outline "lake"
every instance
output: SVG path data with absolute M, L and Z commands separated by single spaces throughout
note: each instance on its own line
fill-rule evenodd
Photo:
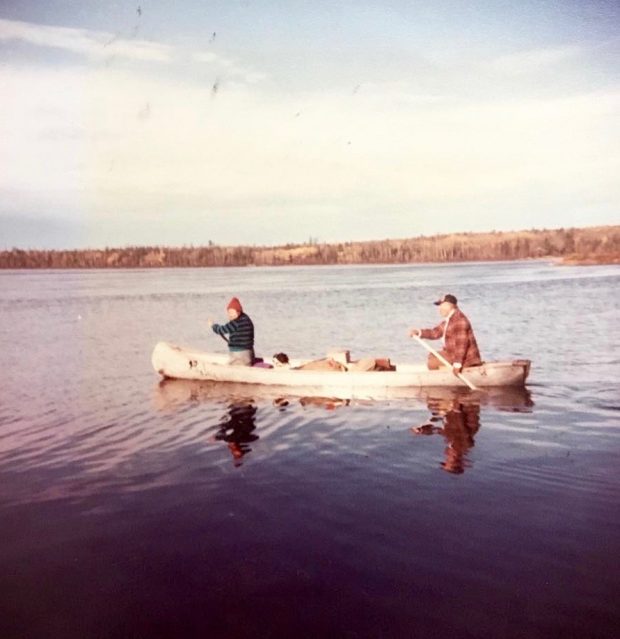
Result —
M 620 454 L 619 266 L 562 267 L 543 261 L 437 265 L 78 271 L 0 271 L 0 634 L 1 638 L 242 637 L 474 637 L 478 638 L 615 637 L 620 626 L 620 520 L 618 499 Z M 203 350 L 225 351 L 225 344 L 207 328 L 209 318 L 222 322 L 229 297 L 238 296 L 257 327 L 257 354 L 323 357 L 332 347 L 349 348 L 354 357 L 384 356 L 396 361 L 422 361 L 427 354 L 407 336 L 409 327 L 433 327 L 439 320 L 433 301 L 446 291 L 455 294 L 474 327 L 484 360 L 530 358 L 533 363 L 527 388 L 476 395 L 467 391 L 427 390 L 414 397 L 379 402 L 291 396 L 276 399 L 249 387 L 241 392 L 207 384 L 159 380 L 149 362 L 154 344 L 161 339 Z

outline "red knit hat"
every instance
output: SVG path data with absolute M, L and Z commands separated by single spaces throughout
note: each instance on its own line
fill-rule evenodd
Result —
M 227 309 L 233 309 L 237 311 L 240 315 L 243 312 L 241 304 L 237 297 L 233 297 L 228 304 Z

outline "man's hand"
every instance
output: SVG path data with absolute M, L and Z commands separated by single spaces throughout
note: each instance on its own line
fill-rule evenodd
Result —
M 212 328 L 214 323 L 212 319 L 208 319 L 208 324 L 210 328 Z
M 453 364 L 452 369 L 453 374 L 458 377 L 459 375 L 462 371 L 462 364 Z
M 417 328 L 412 328 L 409 333 L 410 337 L 419 337 L 421 334 L 421 330 Z

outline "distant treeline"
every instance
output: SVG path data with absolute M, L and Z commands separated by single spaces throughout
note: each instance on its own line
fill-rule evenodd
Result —
M 406 263 L 510 260 L 541 257 L 560 258 L 567 263 L 620 263 L 620 226 L 599 227 L 509 232 L 463 233 L 406 239 L 336 243 L 319 243 L 313 240 L 307 243 L 268 247 L 246 246 L 221 246 L 210 243 L 205 246 L 187 246 L 174 248 L 159 246 L 72 250 L 26 250 L 14 249 L 0 252 L 0 268 L 124 268 L 301 265 Z

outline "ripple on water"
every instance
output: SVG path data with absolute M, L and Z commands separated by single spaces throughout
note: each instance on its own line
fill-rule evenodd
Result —
M 7 589 L 20 619 L 69 620 L 92 610 L 98 634 L 114 635 L 107 619 L 131 621 L 126 611 L 145 610 L 149 618 L 169 622 L 198 610 L 211 620 L 254 619 L 267 635 L 275 618 L 291 622 L 329 619 L 314 635 L 411 636 L 411 627 L 421 635 L 461 636 L 465 627 L 485 637 L 593 635 L 613 626 L 619 584 L 613 568 L 620 534 L 617 508 L 618 408 L 617 268 L 562 270 L 540 263 L 369 268 L 184 270 L 132 272 L 39 273 L 12 278 L 0 272 L 0 318 L 2 394 L 0 401 L 0 546 Z M 148 358 L 155 342 L 162 338 L 209 350 L 221 347 L 199 319 L 222 312 L 231 293 L 240 294 L 258 327 L 257 346 L 261 352 L 321 356 L 335 344 L 346 344 L 354 354 L 385 355 L 399 361 L 424 357 L 406 338 L 409 325 L 434 325 L 438 315 L 430 302 L 445 289 L 456 293 L 475 326 L 485 358 L 533 358 L 529 392 L 420 392 L 382 402 L 343 401 L 313 393 L 282 397 L 215 385 L 157 382 Z

